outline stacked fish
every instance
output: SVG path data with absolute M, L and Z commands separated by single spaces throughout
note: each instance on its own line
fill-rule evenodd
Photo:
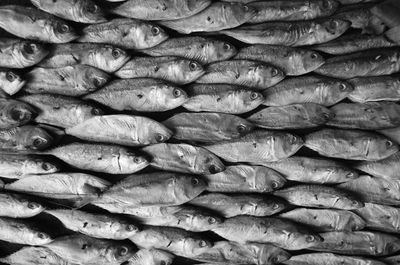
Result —
M 400 50 L 385 32 L 385 23 L 371 11 L 377 1 L 359 0 L 240 0 L 222 1 L 200 0 L 128 0 L 124 1 L 60 0 L 32 0 L 28 3 L 0 6 L 0 28 L 4 30 L 0 42 L 0 241 L 0 262 L 16 265 L 94 265 L 109 264 L 140 265 L 201 264 L 378 265 L 400 264 L 400 191 L 400 91 Z

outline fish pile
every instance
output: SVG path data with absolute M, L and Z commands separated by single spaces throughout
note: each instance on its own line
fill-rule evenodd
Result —
M 400 77 L 400 48 L 387 34 L 387 24 L 370 10 L 380 1 L 366 0 L 173 0 L 30 0 L 27 4 L 0 4 L 0 198 L 0 262 L 13 265 L 169 265 L 174 264 L 285 265 L 400 265 Z

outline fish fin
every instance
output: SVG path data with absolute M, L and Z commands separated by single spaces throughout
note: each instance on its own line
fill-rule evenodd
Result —
M 395 27 L 394 27 L 385 32 L 384 35 L 388 40 L 394 42 L 398 44 L 400 44 L 400 25 Z
M 5 184 L 0 178 L 0 189 L 4 189 L 5 185 Z
M 40 124 L 37 126 L 45 130 L 49 133 L 50 133 L 52 137 L 53 137 L 57 144 L 66 134 L 65 131 L 63 129 L 53 126 L 44 124 Z

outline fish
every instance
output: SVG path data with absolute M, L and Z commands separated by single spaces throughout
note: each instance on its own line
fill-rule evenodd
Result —
M 332 15 L 337 9 L 339 5 L 337 1 L 333 0 L 321 0 L 303 1 L 305 0 L 297 1 L 290 1 L 275 0 L 273 1 L 253 1 L 247 5 L 257 10 L 257 14 L 246 23 L 254 24 L 272 21 L 296 21 L 309 20 L 322 17 L 327 17 Z
M 37 215 L 43 212 L 46 208 L 41 204 L 40 204 L 28 197 L 24 195 L 11 193 L 7 193 L 1 192 L 0 195 L 0 204 L 2 211 L 0 214 L 1 217 L 20 218 L 29 218 Z
M 159 172 L 134 174 L 127 177 L 111 187 L 106 191 L 96 200 L 90 203 L 100 207 L 109 207 L 106 205 L 115 205 L 119 208 L 137 208 L 151 206 L 168 206 L 179 205 L 191 200 L 196 197 L 205 190 L 206 186 L 205 181 L 201 177 L 169 172 Z
M 79 42 L 101 43 L 114 45 L 126 49 L 144 49 L 153 47 L 168 39 L 168 35 L 162 28 L 155 24 L 148 22 L 125 18 L 116 18 L 105 22 L 86 26 L 82 30 L 82 35 L 76 40 Z
M 362 216 L 356 215 L 357 211 L 364 208 L 355 209 L 355 213 L 346 210 L 324 209 L 298 208 L 278 215 L 278 217 L 300 223 L 309 227 L 313 228 L 313 231 L 321 232 L 338 231 L 348 231 L 361 230 L 366 227 L 366 220 L 363 219 Z
M 319 158 L 300 156 L 293 156 L 291 157 L 274 162 L 263 163 L 264 167 L 270 168 L 278 172 L 287 179 L 293 181 L 306 183 L 323 184 L 336 184 L 352 180 L 358 178 L 359 175 L 357 171 L 340 162 L 323 158 Z
M 114 74 L 120 78 L 140 78 L 144 77 L 161 79 L 167 81 L 180 85 L 187 84 L 193 82 L 203 75 L 205 71 L 202 65 L 196 61 L 174 56 L 162 56 L 158 57 L 136 57 L 132 59 L 116 72 Z
M 379 0 L 338 0 L 339 3 L 343 5 L 347 5 L 361 3 L 377 2 L 381 1 Z
M 146 117 L 120 114 L 110 115 L 95 116 L 73 127 L 67 129 L 64 131 L 68 134 L 87 141 L 100 142 L 130 146 L 142 146 L 157 143 L 163 143 L 171 137 L 172 132 L 160 123 Z
M 237 86 L 225 84 L 193 84 L 186 88 L 189 98 L 182 106 L 186 109 L 193 112 L 214 112 L 230 114 L 242 114 L 253 110 L 260 106 L 264 100 L 264 98 L 260 92 L 251 90 Z
M 139 231 L 139 229 L 135 223 L 131 221 L 125 220 L 116 216 L 89 213 L 79 210 L 50 209 L 46 209 L 45 212 L 61 221 L 62 224 L 68 229 L 75 232 L 81 233 L 85 235 L 97 238 L 120 240 L 127 239 Z
M 25 246 L 17 251 L 5 257 L 0 258 L 0 262 L 12 265 L 29 265 L 33 264 L 52 265 L 78 265 L 69 262 L 56 254 L 46 247 L 38 246 Z
M 69 24 L 62 19 L 33 7 L 22 6 L 18 5 L 5 5 L 0 7 L 0 28 L 16 36 L 21 38 L 50 43 L 66 43 L 74 40 L 78 38 L 78 35 L 75 29 Z
M 334 265 L 342 264 L 345 265 L 350 265 L 354 264 L 365 265 L 367 264 L 372 265 L 385 265 L 385 263 L 367 258 L 363 257 L 347 256 L 324 252 L 325 253 L 315 253 L 303 254 L 292 256 L 289 260 L 284 262 L 284 264 L 289 265 L 315 265 L 323 263 L 328 263 Z
M 12 96 L 13 95 L 20 91 L 23 86 L 25 85 L 26 81 L 22 78 L 20 74 L 17 73 L 13 70 L 6 69 L 4 68 L 0 68 L 0 90 L 1 90 L 8 95 Z
M 203 252 L 192 258 L 195 260 L 203 262 L 212 262 L 220 264 L 256 264 L 261 265 L 281 263 L 290 258 L 291 256 L 288 252 L 271 244 L 249 243 L 240 243 L 225 241 L 216 241 L 212 248 L 205 248 Z
M 369 256 L 380 256 L 393 254 L 400 249 L 400 239 L 392 235 L 379 232 L 361 231 L 355 231 L 351 232 L 328 232 L 319 234 L 324 238 L 324 241 L 317 244 L 309 249 L 316 251 L 329 252 L 340 254 L 343 254 Z
M 400 133 L 399 135 L 400 125 L 399 127 L 388 129 L 378 130 L 379 133 L 389 138 L 395 142 L 399 144 L 400 144 Z
M 244 195 L 216 193 L 208 193 L 197 197 L 190 201 L 189 204 L 204 208 L 209 209 L 216 212 L 220 214 L 225 218 L 229 218 L 240 215 L 259 216 L 268 216 L 273 215 L 287 208 L 283 201 L 276 198 L 270 197 L 266 197 L 262 195 L 254 195 L 252 194 Z
M 323 239 L 316 233 L 307 231 L 302 227 L 297 224 L 287 220 L 271 217 L 236 216 L 225 220 L 224 222 L 212 231 L 229 241 L 234 241 L 240 243 L 252 242 L 263 243 L 269 243 L 287 250 L 299 250 L 312 247 L 320 243 Z
M 352 193 L 344 191 L 340 189 L 342 184 L 335 187 L 313 184 L 302 184 L 278 190 L 272 193 L 275 196 L 281 197 L 291 204 L 304 207 L 321 208 L 326 208 L 342 210 L 349 210 L 361 208 L 364 206 L 364 203 L 356 198 Z
M 304 138 L 306 147 L 319 153 L 320 155 L 328 157 L 353 160 L 362 160 L 369 161 L 380 160 L 388 157 L 397 152 L 399 148 L 397 144 L 385 137 L 375 133 L 365 131 L 355 130 L 331 129 L 326 128 L 306 135 Z
M 43 68 L 57 68 L 81 64 L 92 66 L 108 73 L 114 72 L 121 68 L 131 58 L 126 51 L 110 45 L 98 43 L 67 43 L 65 44 L 60 44 L 54 45 L 47 57 L 42 60 L 38 65 Z
M 111 108 L 120 111 L 125 110 L 145 112 L 160 112 L 170 110 L 178 107 L 185 103 L 188 97 L 186 92 L 181 88 L 169 82 L 157 79 L 149 78 L 134 78 L 132 79 L 117 79 L 112 81 L 102 88 L 85 96 L 84 99 L 94 101 Z
M 183 37 L 170 38 L 154 47 L 141 50 L 141 52 L 154 57 L 167 56 L 175 56 L 197 61 L 198 62 L 204 65 L 214 62 L 227 60 L 233 57 L 237 53 L 237 49 L 233 45 L 228 42 L 214 39 L 197 36 L 187 36 Z
M 180 0 L 176 1 L 158 0 L 152 0 L 148 1 L 142 0 L 128 0 L 121 4 L 111 10 L 112 13 L 125 17 L 133 18 L 143 20 L 173 20 L 180 19 L 192 16 L 200 12 L 206 8 L 211 4 L 212 0 Z
M 100 7 L 90 0 L 69 0 L 57 2 L 50 0 L 31 0 L 31 3 L 38 8 L 46 12 L 67 20 L 70 20 L 76 22 L 93 24 L 96 23 L 101 23 L 107 21 L 105 17 L 105 13 Z
M 37 150 L 43 150 L 50 147 L 55 141 L 53 137 L 45 130 L 38 126 L 28 125 L 24 125 L 19 127 L 4 130 L 0 130 L 0 150 L 3 152 L 26 152 L 28 153 Z
M 400 151 L 388 157 L 388 158 L 376 161 L 361 161 L 353 165 L 354 168 L 361 171 L 373 176 L 387 179 L 400 180 Z
M 324 106 L 309 102 L 310 103 L 304 103 L 281 106 L 273 106 L 259 110 L 259 111 L 246 118 L 259 127 L 269 129 L 300 129 L 311 128 L 321 126 L 330 121 L 333 117 L 331 111 Z
M 225 167 L 221 160 L 215 155 L 206 149 L 201 147 L 191 145 L 183 143 L 176 144 L 168 143 L 161 143 L 143 147 L 141 150 L 147 154 L 152 158 L 150 165 L 156 169 L 179 172 L 197 174 L 213 174 L 221 172 L 225 170 Z
M 385 263 L 383 264 L 391 265 L 395 265 L 399 264 L 400 260 L 400 255 L 395 255 L 387 257 L 380 259 Z
M 28 104 L 19 100 L 11 99 L 0 98 L 0 129 L 12 129 L 12 128 L 27 124 L 35 118 L 37 111 L 35 108 Z
M 331 106 L 343 100 L 353 91 L 353 87 L 349 82 L 315 75 L 308 75 L 306 76 L 294 77 L 286 79 L 272 87 L 265 89 L 263 93 L 265 99 L 263 104 L 269 106 L 281 106 L 304 103 L 313 103 L 325 106 Z
M 261 164 L 265 162 L 273 162 L 291 156 L 299 150 L 303 146 L 303 142 L 302 138 L 293 134 L 281 131 L 256 130 L 238 139 L 228 140 L 208 145 L 204 145 L 205 148 L 228 162 L 246 162 L 256 164 Z
M 319 53 L 308 49 L 275 45 L 270 45 L 256 44 L 241 48 L 234 58 L 235 59 L 240 59 L 260 61 L 276 66 L 284 72 L 288 76 L 296 76 L 305 74 L 313 71 L 325 63 L 325 59 Z
M 131 174 L 146 168 L 150 162 L 145 156 L 137 152 L 121 146 L 93 143 L 72 142 L 72 143 L 57 146 L 44 152 L 45 153 L 56 157 L 72 167 L 79 169 L 111 174 Z
M 36 228 L 32 224 L 27 221 L 18 219 L 4 217 L 0 217 L 0 240 L 5 241 L 11 243 L 29 245 L 33 246 L 34 245 L 45 245 L 50 243 L 54 240 L 46 233 L 41 231 Z
M 349 79 L 348 81 L 355 89 L 346 97 L 353 102 L 364 103 L 368 102 L 381 101 L 400 101 L 400 77 L 390 76 L 378 76 L 374 77 L 362 77 Z
M 233 165 L 226 166 L 226 169 L 222 172 L 215 174 L 204 175 L 207 182 L 207 191 L 214 192 L 237 193 L 235 192 L 252 193 L 267 193 L 282 188 L 286 183 L 286 179 L 280 174 L 274 170 L 263 166 L 241 164 Z
M 279 83 L 285 76 L 284 72 L 274 66 L 261 62 L 246 60 L 229 60 L 225 61 L 217 62 L 208 65 L 206 69 L 206 73 L 200 77 L 194 82 L 199 83 L 222 83 L 243 86 L 257 90 L 261 90 Z
M 362 208 L 354 210 L 355 213 L 364 219 L 366 223 L 366 227 L 373 230 L 381 231 L 391 233 L 400 233 L 400 209 L 395 207 L 390 206 L 371 203 L 365 203 L 365 206 Z
M 0 154 L 0 176 L 4 178 L 15 179 L 23 178 L 24 176 L 34 174 L 48 174 L 57 172 L 61 170 L 59 165 L 44 158 L 39 156 L 30 155 L 12 154 Z
M 344 183 L 338 185 L 337 187 L 344 190 L 351 192 L 361 199 L 365 202 L 370 202 L 379 204 L 392 205 L 400 205 L 400 180 L 387 179 L 376 177 L 372 177 L 367 175 L 363 175 L 357 179 Z
M 130 265 L 144 265 L 142 264 L 149 265 L 170 265 L 172 264 L 174 259 L 174 255 L 166 251 L 161 250 L 157 249 L 140 249 L 127 261 L 123 264 Z
M 326 76 L 343 79 L 348 79 L 358 77 L 375 76 L 388 75 L 400 71 L 400 49 L 396 48 L 388 48 L 384 49 L 373 49 L 366 51 L 352 53 L 347 55 L 341 55 L 333 57 L 327 60 L 324 65 L 314 71 L 315 73 Z
M 312 46 L 311 48 L 318 51 L 334 55 L 341 55 L 355 52 L 364 51 L 369 49 L 393 47 L 397 45 L 383 35 L 372 35 L 350 34 L 347 35 L 343 35 L 338 38 L 328 42 Z
M 83 173 L 51 173 L 53 174 L 39 175 L 30 175 L 10 183 L 3 185 L 2 189 L 9 191 L 20 192 L 45 198 L 61 200 L 69 200 L 77 207 L 79 207 L 98 197 L 100 193 L 108 188 L 111 184 L 107 181 L 91 175 Z
M 29 95 L 25 95 L 18 98 L 20 100 L 29 104 L 38 110 L 38 115 L 33 119 L 38 123 L 42 123 L 64 128 L 72 127 L 77 125 L 92 117 L 99 115 L 103 115 L 104 111 L 98 107 L 90 103 L 74 98 L 66 96 L 50 94 L 33 94 Z
M 54 240 L 51 244 L 47 244 L 46 247 L 62 258 L 72 263 L 81 264 L 120 264 L 126 261 L 136 253 L 136 248 L 131 244 L 124 242 L 113 241 L 102 239 L 93 238 L 83 235 L 75 234 L 60 237 Z
M 110 75 L 96 68 L 86 65 L 75 65 L 71 66 L 67 66 L 58 68 L 48 69 L 49 68 L 36 67 L 29 72 L 28 72 L 26 76 L 29 80 L 24 87 L 22 91 L 35 94 L 47 93 L 71 96 L 81 96 L 94 91 L 105 85 L 110 79 Z
M 250 132 L 254 129 L 254 125 L 247 120 L 231 114 L 215 113 L 196 113 L 182 112 L 174 115 L 162 123 L 173 132 L 173 139 L 200 142 L 216 142 L 226 140 L 239 138 Z
M 220 31 L 220 33 L 236 39 L 248 44 L 258 44 L 281 45 L 293 47 L 318 44 L 328 42 L 339 37 L 349 29 L 351 23 L 345 20 L 334 18 L 325 18 L 308 21 L 284 22 L 268 22 L 251 25 L 246 25 L 235 28 Z
M 172 29 L 182 34 L 189 34 L 195 32 L 213 32 L 229 28 L 233 28 L 245 23 L 251 19 L 256 13 L 255 9 L 240 3 L 231 3 L 217 0 L 200 12 L 192 16 L 180 19 L 159 21 L 158 23 L 164 26 Z
M 49 53 L 48 49 L 44 45 L 37 42 L 15 38 L 0 38 L 0 67 L 9 68 L 14 68 L 19 69 L 33 66 L 37 64 L 46 57 Z M 7 80 L 11 83 L 14 79 L 18 79 L 21 83 L 20 77 L 18 78 L 14 72 L 12 72 L 6 76 Z

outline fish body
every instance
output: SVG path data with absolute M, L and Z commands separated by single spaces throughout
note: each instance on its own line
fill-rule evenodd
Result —
M 289 265 L 315 265 L 323 263 L 325 264 L 340 265 L 338 264 L 348 265 L 352 265 L 356 264 L 361 265 L 384 265 L 385 263 L 375 260 L 367 258 L 354 256 L 349 256 L 339 255 L 331 253 L 312 253 L 308 254 L 304 254 L 293 256 L 289 260 L 284 262 L 284 264 Z
M 355 164 L 354 167 L 357 169 L 376 177 L 385 178 L 389 179 L 400 180 L 400 153 L 396 153 L 387 158 L 377 161 L 363 161 Z
M 172 264 L 172 263 L 174 259 L 174 255 L 166 251 L 161 250 L 157 249 L 139 249 L 127 262 L 126 260 L 126 265 L 168 265 Z
M 14 265 L 29 265 L 33 264 L 52 265 L 78 265 L 69 262 L 56 254 L 46 247 L 38 246 L 26 246 L 15 252 L 3 258 L 0 258 L 0 262 L 3 262 L 7 264 Z
M 400 100 L 400 78 L 393 76 L 377 76 L 375 77 L 367 77 L 353 78 L 348 80 L 349 84 L 350 82 L 355 89 L 347 96 L 351 101 L 356 102 L 362 103 L 378 101 L 396 101 Z

